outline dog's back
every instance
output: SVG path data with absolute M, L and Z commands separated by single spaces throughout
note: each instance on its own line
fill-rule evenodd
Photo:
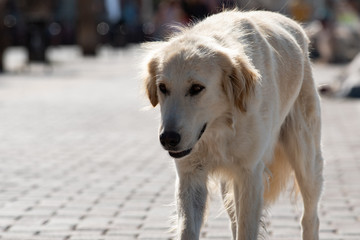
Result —
M 283 122 L 294 102 L 301 88 L 303 77 L 303 72 L 310 66 L 304 66 L 304 59 L 308 59 L 308 39 L 305 33 L 299 24 L 280 14 L 264 11 L 243 12 L 235 11 L 227 11 L 220 14 L 213 15 L 191 28 L 184 30 L 186 36 L 195 35 L 199 37 L 208 37 L 216 39 L 219 44 L 226 48 L 232 49 L 234 56 L 240 52 L 244 52 L 261 75 L 262 87 L 270 89 L 267 93 L 274 99 L 274 95 L 278 96 L 276 105 L 280 105 L 280 113 L 276 113 L 280 118 L 278 122 Z M 263 99 L 258 99 L 259 104 L 270 104 L 266 100 L 270 96 L 262 95 Z M 271 109 L 272 113 L 274 109 L 263 105 L 261 108 L 266 109 Z M 184 33 L 178 36 L 183 37 Z

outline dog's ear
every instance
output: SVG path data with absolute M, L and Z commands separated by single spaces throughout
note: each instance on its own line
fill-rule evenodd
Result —
M 231 102 L 238 108 L 243 112 L 247 112 L 247 104 L 250 97 L 254 92 L 256 85 L 260 81 L 260 76 L 256 69 L 249 63 L 247 57 L 239 57 L 231 58 L 228 54 L 224 53 L 218 53 L 219 64 L 223 71 L 223 76 L 222 85 L 223 89 Z
M 158 103 L 158 99 L 156 81 L 156 77 L 158 69 L 158 62 L 157 58 L 153 58 L 148 62 L 147 67 L 147 72 L 144 81 L 145 90 L 148 97 L 153 107 L 155 107 Z

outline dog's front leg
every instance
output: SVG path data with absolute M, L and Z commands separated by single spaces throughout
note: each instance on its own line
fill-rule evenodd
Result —
M 236 211 L 236 222 L 237 226 L 236 237 L 237 240 L 256 240 L 258 235 L 260 219 L 262 211 L 263 199 L 263 184 L 262 179 L 263 167 L 260 163 L 256 168 L 252 169 L 243 169 L 238 175 L 234 184 L 235 209 Z
M 196 169 L 189 171 L 182 169 L 181 166 L 177 166 L 178 173 L 177 186 L 177 203 L 178 225 L 178 240 L 199 240 L 200 231 L 203 221 L 204 213 L 206 208 L 207 198 L 207 174 L 201 169 Z

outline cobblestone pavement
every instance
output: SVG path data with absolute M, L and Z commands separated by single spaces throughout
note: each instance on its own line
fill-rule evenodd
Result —
M 141 96 L 136 66 L 140 59 L 138 49 L 117 51 L 103 50 L 97 59 L 83 59 L 73 52 L 67 50 L 56 52 L 53 56 L 53 67 L 42 68 L 34 65 L 17 73 L 0 75 L 0 239 L 13 240 L 45 239 L 50 240 L 171 239 L 172 234 L 168 231 L 172 224 L 168 217 L 174 214 L 173 196 L 175 172 L 170 158 L 160 147 L 157 136 L 158 116 L 157 109 L 146 111 L 142 108 L 148 105 L 147 101 Z M 360 100 L 335 100 L 323 99 L 323 143 L 326 162 L 325 173 L 325 186 L 320 207 L 321 227 L 321 240 L 360 239 Z M 302 205 L 300 200 L 292 205 L 287 193 L 271 208 L 266 219 L 268 238 L 285 240 L 300 239 L 299 221 Z M 210 214 L 202 232 L 202 239 L 230 239 L 229 222 L 215 194 L 211 202 Z M 328 82 L 340 69 L 325 65 L 315 65 L 315 75 L 318 82 Z

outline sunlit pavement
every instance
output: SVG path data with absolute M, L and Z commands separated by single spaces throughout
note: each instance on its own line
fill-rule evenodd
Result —
M 14 240 L 41 239 L 53 240 L 138 239 L 172 239 L 173 233 L 169 231 L 173 224 L 170 218 L 174 213 L 175 208 L 173 204 L 175 173 L 171 158 L 161 148 L 157 138 L 158 110 L 147 110 L 148 103 L 141 93 L 141 85 L 138 66 L 142 56 L 136 46 L 125 50 L 103 49 L 97 58 L 82 58 L 76 49 L 55 49 L 50 54 L 52 66 L 18 66 L 24 56 L 16 50 L 8 56 L 11 72 L 0 77 L 0 239 Z M 325 164 L 325 185 L 320 206 L 320 239 L 336 240 L 360 239 L 360 100 L 322 99 L 323 121 L 323 140 Z M 300 219 L 302 206 L 301 199 L 293 205 L 287 192 L 267 213 L 265 220 L 268 239 L 300 239 Z M 201 235 L 203 239 L 231 239 L 228 220 L 216 194 L 211 197 L 209 216 Z M 317 64 L 313 67 L 317 83 L 325 83 L 332 80 L 341 71 L 341 67 Z

